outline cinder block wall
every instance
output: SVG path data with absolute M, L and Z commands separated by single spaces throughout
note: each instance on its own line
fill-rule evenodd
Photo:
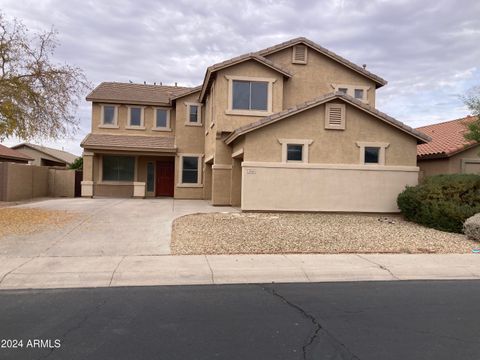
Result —
M 0 163 L 0 201 L 13 201 L 26 200 L 39 197 L 74 197 L 75 175 L 75 170 L 55 169 L 46 167 L 3 162 L 5 163 Z

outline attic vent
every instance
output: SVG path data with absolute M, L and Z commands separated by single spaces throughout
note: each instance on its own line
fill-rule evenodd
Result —
M 307 64 L 307 46 L 303 45 L 297 45 L 293 47 L 292 62 L 292 63 L 299 64 Z
M 325 129 L 332 129 L 345 130 L 345 104 L 331 103 L 326 104 L 325 125 Z

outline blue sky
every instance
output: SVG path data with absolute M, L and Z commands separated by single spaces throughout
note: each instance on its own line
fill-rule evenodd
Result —
M 473 0 L 454 1 L 450 0 L 374 0 L 284 1 L 280 0 L 250 1 L 239 0 L 235 1 L 166 1 L 150 0 L 84 1 L 44 0 L 40 1 L 0 0 L 0 8 L 6 17 L 19 19 L 34 32 L 56 28 L 60 44 L 54 56 L 55 61 L 73 64 L 83 68 L 89 80 L 95 85 L 103 81 L 163 82 L 164 84 L 197 85 L 201 83 L 207 66 L 244 53 L 257 50 L 299 36 L 304 36 L 360 65 L 367 64 L 367 69 L 390 82 L 377 92 L 377 108 L 413 127 L 462 117 L 469 114 L 459 97 L 473 86 L 480 84 L 480 2 Z M 79 108 L 80 129 L 73 137 L 54 142 L 37 138 L 34 142 L 81 154 L 79 143 L 90 129 L 90 104 L 84 101 Z M 22 141 L 18 139 L 8 139 L 3 144 L 12 145 Z

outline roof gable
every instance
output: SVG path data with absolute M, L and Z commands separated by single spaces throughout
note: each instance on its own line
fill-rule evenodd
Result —
M 377 86 L 377 88 L 386 85 L 387 81 L 380 77 L 370 72 L 363 67 L 359 66 L 335 53 L 304 37 L 299 37 L 290 40 L 256 52 L 258 54 L 262 56 L 266 56 L 271 54 L 285 49 L 299 44 L 303 44 L 312 49 L 343 65 L 375 82 Z
M 476 117 L 472 116 L 466 116 L 468 117 L 448 121 L 436 124 L 429 125 L 417 128 L 417 130 L 421 131 L 433 138 L 431 142 L 417 146 L 417 156 L 420 158 L 438 158 L 449 157 L 457 153 L 468 149 L 474 146 L 478 145 L 478 143 L 474 141 L 469 141 L 464 138 L 464 134 L 468 131 L 467 125 L 476 120 Z
M 355 107 L 404 132 L 416 138 L 419 143 L 424 143 L 430 140 L 428 136 L 385 114 L 373 108 L 350 96 L 340 92 L 330 93 L 303 103 L 286 110 L 265 117 L 255 122 L 236 129 L 229 135 L 224 140 L 228 145 L 240 136 L 271 124 L 312 108 L 328 102 L 335 99 L 339 99 Z

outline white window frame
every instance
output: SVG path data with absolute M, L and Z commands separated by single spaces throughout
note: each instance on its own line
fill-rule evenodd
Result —
M 389 143 L 381 142 L 369 142 L 357 141 L 356 144 L 360 149 L 360 155 L 359 160 L 360 164 L 368 166 L 376 166 L 380 165 L 384 166 L 385 164 L 386 152 L 386 148 L 388 148 L 390 144 Z M 379 156 L 378 163 L 365 163 L 365 148 L 368 147 L 374 147 L 379 148 Z
M 201 103 L 191 102 L 185 102 L 186 110 L 186 114 L 185 125 L 190 126 L 203 126 L 202 121 L 202 114 L 201 116 L 202 105 Z M 198 107 L 197 112 L 197 122 L 190 122 L 190 107 L 192 106 L 196 106 Z
M 170 108 L 162 107 L 155 107 L 153 108 L 154 112 L 153 121 L 154 121 L 153 125 L 152 130 L 157 131 L 172 131 L 171 126 L 170 114 L 171 110 Z M 166 127 L 157 127 L 157 110 L 165 110 L 167 119 Z
M 126 129 L 145 130 L 145 120 L 144 113 L 145 107 L 143 106 L 138 106 L 132 105 L 127 107 L 128 110 L 127 123 Z M 141 111 L 141 124 L 139 125 L 131 125 L 131 109 L 133 109 L 134 108 L 139 108 Z
M 282 163 L 308 163 L 309 161 L 308 154 L 309 156 L 309 147 L 313 142 L 313 140 L 309 139 L 278 139 L 279 142 L 282 146 Z M 302 160 L 300 161 L 291 160 L 287 160 L 287 149 L 288 145 L 301 145 L 303 146 L 302 151 Z
M 99 127 L 104 128 L 118 128 L 118 105 L 112 104 L 101 104 L 101 119 Z M 104 107 L 106 106 L 110 106 L 114 107 L 114 124 L 105 124 L 104 121 Z
M 181 153 L 182 154 L 178 154 L 179 164 L 178 169 L 179 167 L 178 178 L 177 187 L 181 187 L 186 188 L 190 187 L 193 188 L 203 187 L 202 179 L 203 179 L 202 173 L 203 169 L 203 160 L 204 154 Z M 197 157 L 197 161 L 198 161 L 197 165 L 198 173 L 197 179 L 197 183 L 183 183 L 183 157 Z
M 355 85 L 349 84 L 331 84 L 331 85 L 334 89 L 335 92 L 338 92 L 340 88 L 346 88 L 347 90 L 347 95 L 348 95 L 356 99 L 365 103 L 368 103 L 368 92 L 370 88 L 370 86 Z M 361 90 L 363 90 L 363 98 L 361 99 L 355 98 L 355 91 L 356 89 Z
M 229 115 L 257 116 L 265 116 L 269 115 L 273 113 L 273 84 L 278 80 L 274 78 L 253 77 L 243 76 L 229 76 L 225 76 L 228 81 L 228 99 L 227 110 L 224 112 Z M 233 80 L 243 81 L 264 82 L 268 82 L 267 91 L 267 110 L 253 110 L 237 109 L 233 109 Z

